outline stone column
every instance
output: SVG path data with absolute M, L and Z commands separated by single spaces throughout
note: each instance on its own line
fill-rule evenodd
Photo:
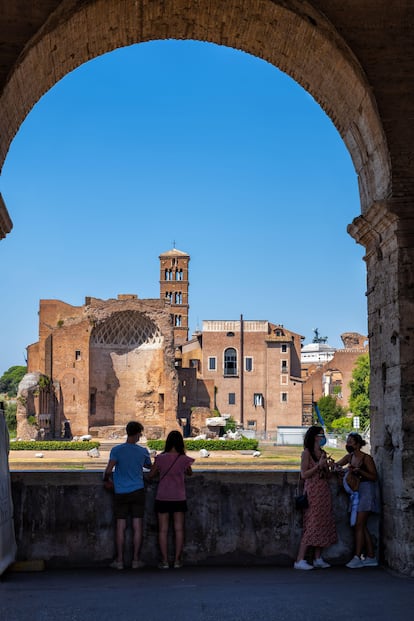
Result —
M 371 440 L 373 455 L 379 471 L 382 494 L 382 558 L 390 568 L 407 575 L 414 575 L 414 355 L 414 217 L 406 217 L 409 210 L 396 201 L 376 202 L 362 215 L 356 218 L 347 230 L 355 240 L 366 248 L 368 315 L 368 329 L 371 370 L 370 392 L 371 408 Z

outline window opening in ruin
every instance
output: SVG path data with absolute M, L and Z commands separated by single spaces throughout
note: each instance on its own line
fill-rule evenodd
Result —
M 159 393 L 159 412 L 164 412 L 164 395 L 163 393 Z
M 225 350 L 224 357 L 224 376 L 233 376 L 237 375 L 237 354 L 235 348 L 229 348 Z
M 81 352 L 80 350 L 76 350 L 75 353 L 75 360 L 77 361 L 81 359 Z
M 90 403 L 89 412 L 92 416 L 96 414 L 96 393 L 95 391 L 90 393 Z

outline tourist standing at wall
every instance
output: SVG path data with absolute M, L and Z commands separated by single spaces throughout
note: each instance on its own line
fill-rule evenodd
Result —
M 111 563 L 111 567 L 120 570 L 124 568 L 124 544 L 126 524 L 130 515 L 132 519 L 133 535 L 133 550 L 132 569 L 139 569 L 145 564 L 140 561 L 139 556 L 142 541 L 143 523 L 145 504 L 145 493 L 143 475 L 143 467 L 151 468 L 152 464 L 148 450 L 137 444 L 143 432 L 143 425 L 136 421 L 131 421 L 126 425 L 127 438 L 126 442 L 116 446 L 111 450 L 108 464 L 104 473 L 104 481 L 108 482 L 113 477 L 114 493 L 114 513 L 116 520 L 116 559 Z
M 336 542 L 337 536 L 333 512 L 331 494 L 328 479 L 330 472 L 330 465 L 328 457 L 322 447 L 326 444 L 326 438 L 322 426 L 311 426 L 307 431 L 304 438 L 304 449 L 301 460 L 301 476 L 304 481 L 304 490 L 307 494 L 308 500 L 308 506 L 303 513 L 303 531 L 296 562 L 294 564 L 294 569 L 305 570 L 310 570 L 314 568 L 327 568 L 331 566 L 321 557 L 322 549 Z M 309 546 L 314 547 L 314 555 L 313 564 L 310 564 L 304 559 Z
M 155 458 L 149 477 L 154 477 L 159 473 L 159 480 L 155 503 L 155 510 L 158 514 L 159 536 L 159 543 L 162 559 L 158 567 L 162 569 L 169 569 L 168 550 L 168 534 L 170 517 L 172 514 L 175 536 L 175 547 L 174 568 L 180 568 L 182 564 L 182 553 L 184 541 L 184 525 L 187 508 L 185 484 L 185 475 L 192 475 L 191 466 L 194 460 L 186 455 L 183 437 L 179 431 L 173 431 L 168 434 L 163 452 Z
M 375 554 L 373 542 L 367 526 L 368 518 L 371 512 L 379 513 L 380 509 L 376 467 L 373 458 L 361 450 L 366 443 L 358 433 L 353 432 L 348 435 L 346 443 L 347 454 L 335 464 L 340 468 L 347 465 L 344 477 L 344 486 L 350 495 L 351 524 L 355 529 L 355 553 L 353 558 L 345 565 L 352 569 L 379 565 Z M 364 551 L 365 557 L 360 558 Z

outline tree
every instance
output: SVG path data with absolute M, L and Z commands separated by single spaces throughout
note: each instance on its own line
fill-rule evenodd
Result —
M 17 396 L 18 386 L 23 377 L 27 372 L 27 366 L 12 366 L 6 371 L 0 379 L 0 393 L 7 393 L 9 397 L 13 397 Z
M 6 423 L 9 431 L 13 437 L 16 430 L 17 425 L 16 416 L 17 407 L 16 403 L 9 403 L 2 401 L 3 405 Z
M 352 372 L 352 379 L 349 385 L 350 387 L 351 393 L 349 401 L 350 408 L 354 416 L 359 416 L 361 426 L 365 426 L 369 422 L 370 416 L 370 401 L 369 397 L 370 375 L 370 368 L 369 353 L 359 356 Z
M 321 397 L 318 402 L 318 407 L 321 415 L 327 428 L 331 430 L 333 421 L 346 415 L 346 410 L 342 406 L 338 404 L 337 400 L 334 396 L 330 395 L 326 395 Z

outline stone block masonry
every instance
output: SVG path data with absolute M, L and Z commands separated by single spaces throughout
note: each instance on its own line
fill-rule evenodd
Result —
M 293 499 L 298 476 L 297 472 L 196 471 L 187 481 L 188 512 L 186 518 L 186 536 L 184 559 L 187 565 L 271 565 L 291 567 L 295 558 L 301 534 L 301 514 L 293 508 Z M 107 566 L 114 554 L 114 522 L 112 512 L 112 494 L 103 489 L 101 472 L 38 471 L 34 472 L 13 471 L 11 476 L 15 518 L 16 538 L 18 542 L 17 561 L 43 560 L 47 567 L 62 568 Z M 325 558 L 335 564 L 345 564 L 353 555 L 353 535 L 347 511 L 348 496 L 337 487 L 337 482 L 332 480 L 331 484 L 339 541 L 325 552 Z M 150 566 L 156 566 L 159 559 L 157 540 L 157 521 L 153 509 L 156 483 L 149 483 L 147 493 L 142 559 Z M 370 525 L 376 542 L 378 542 L 378 521 L 375 517 Z

